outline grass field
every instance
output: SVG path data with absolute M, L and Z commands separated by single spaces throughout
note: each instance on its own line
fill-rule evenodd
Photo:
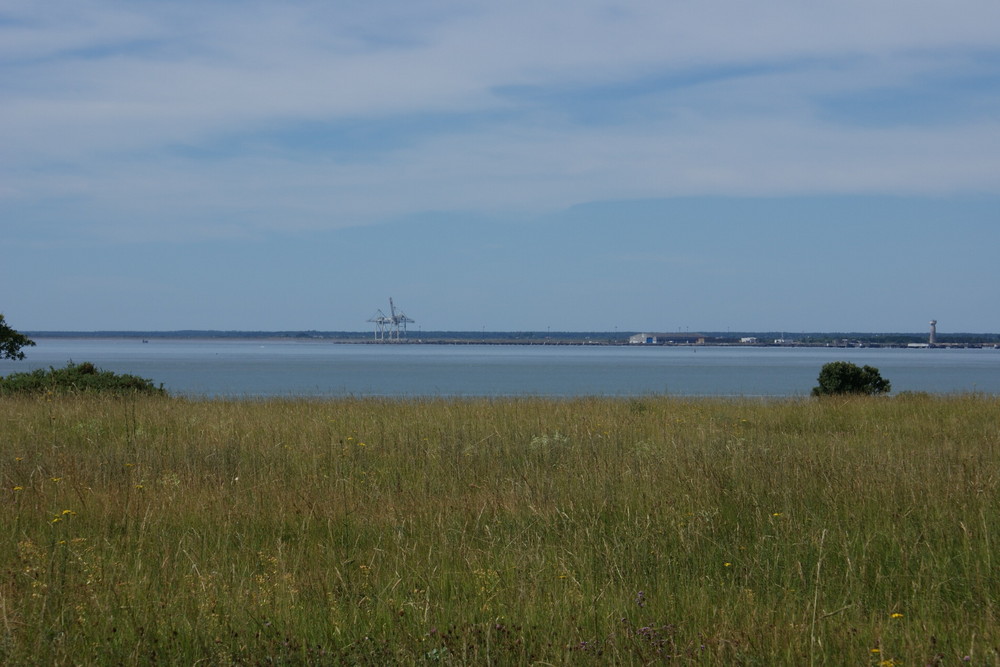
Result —
M 1000 471 L 1000 399 L 973 396 L 767 401 L 643 399 L 377 400 L 192 401 L 163 397 L 131 398 L 60 397 L 0 400 L 0 569 L 0 662 L 8 664 L 494 664 L 915 665 L 1000 664 Z

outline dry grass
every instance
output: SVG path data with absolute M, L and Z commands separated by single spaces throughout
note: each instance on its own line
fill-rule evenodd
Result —
M 218 401 L 147 398 L 3 399 L 0 403 L 0 483 L 4 505 L 0 538 L 0 660 L 8 664 L 187 663 L 540 663 L 860 664 L 865 665 L 998 664 L 1000 618 L 994 544 L 1000 532 L 1000 401 L 989 397 L 919 397 L 765 402 L 679 399 Z

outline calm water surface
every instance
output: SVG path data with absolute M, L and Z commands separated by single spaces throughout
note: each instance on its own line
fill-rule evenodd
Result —
M 841 360 L 876 366 L 893 385 L 893 391 L 968 392 L 1000 394 L 1000 350 L 665 347 L 421 345 L 338 344 L 316 341 L 232 340 L 151 340 L 148 344 L 136 339 L 40 339 L 28 350 L 24 361 L 0 360 L 0 375 L 89 360 L 102 369 L 148 377 L 174 394 L 197 397 L 468 396 L 632 396 L 664 393 L 682 396 L 807 396 L 823 363 Z

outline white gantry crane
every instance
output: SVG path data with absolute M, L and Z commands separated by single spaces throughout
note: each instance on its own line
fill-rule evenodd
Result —
M 366 320 L 375 324 L 375 340 L 378 342 L 398 342 L 402 336 L 406 335 L 406 324 L 415 322 L 401 311 L 397 311 L 391 297 L 390 298 L 390 315 L 386 315 L 380 308 L 370 319 Z

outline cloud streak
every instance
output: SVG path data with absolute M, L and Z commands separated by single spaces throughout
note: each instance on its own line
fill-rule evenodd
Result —
M 141 239 L 351 226 L 436 210 L 544 212 L 588 201 L 712 194 L 763 196 L 824 193 L 993 193 L 1000 191 L 1000 96 L 990 84 L 1000 76 L 1000 6 L 990 1 L 910 2 L 904 12 L 889 2 L 842 2 L 818 7 L 796 2 L 637 2 L 620 9 L 600 2 L 202 3 L 132 4 L 105 2 L 13 3 L 0 18 L 0 177 L 0 211 L 34 221 L 60 213 L 83 236 Z M 931 113 L 919 113 L 909 101 L 944 99 Z

